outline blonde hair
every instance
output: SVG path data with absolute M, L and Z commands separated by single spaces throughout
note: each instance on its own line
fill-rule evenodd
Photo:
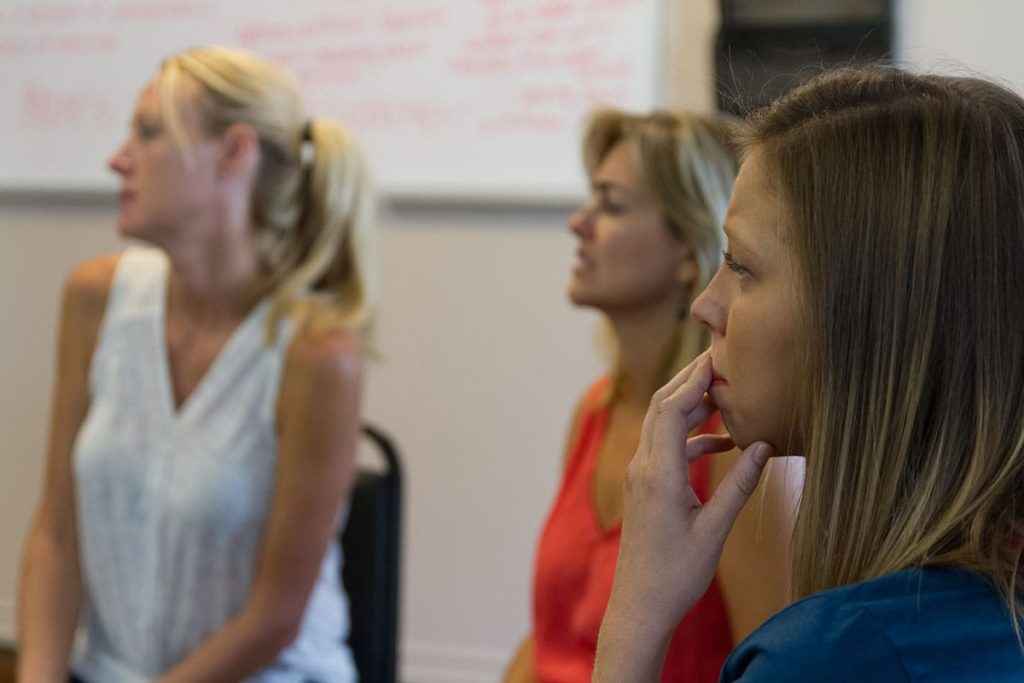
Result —
M 267 333 L 270 343 L 275 339 L 280 319 L 311 313 L 317 323 L 369 333 L 376 299 L 374 264 L 373 195 L 367 166 L 351 135 L 337 122 L 307 118 L 294 79 L 285 71 L 246 52 L 214 46 L 188 50 L 164 61 L 158 78 L 163 115 L 179 144 L 187 147 L 180 111 L 184 84 L 199 85 L 195 102 L 204 131 L 218 135 L 235 123 L 252 125 L 259 137 L 261 156 L 251 207 L 261 258 L 270 275 L 272 291 Z M 327 305 L 299 306 L 306 293 L 317 293 L 316 300 Z
M 738 122 L 687 112 L 655 111 L 644 116 L 613 109 L 603 109 L 592 114 L 584 131 L 582 156 L 586 173 L 592 176 L 611 150 L 622 142 L 630 143 L 635 151 L 639 174 L 658 202 L 667 229 L 672 236 L 690 246 L 699 271 L 684 307 L 679 313 L 679 323 L 660 375 L 660 383 L 664 383 L 706 348 L 710 341 L 707 328 L 689 316 L 689 305 L 696 294 L 703 290 L 719 267 L 724 243 L 723 224 L 739 163 L 733 139 Z
M 978 79 L 911 75 L 894 68 L 845 69 L 818 77 L 752 117 L 751 145 L 763 156 L 768 177 L 789 215 L 785 239 L 793 245 L 802 279 L 802 341 L 806 361 L 797 430 L 806 455 L 806 482 L 795 536 L 795 590 L 802 595 L 912 567 L 947 565 L 974 570 L 989 578 L 1003 595 L 1017 627 L 1022 610 L 1018 579 L 1024 542 L 1024 505 L 1017 505 L 1024 483 L 1024 101 L 1006 89 Z

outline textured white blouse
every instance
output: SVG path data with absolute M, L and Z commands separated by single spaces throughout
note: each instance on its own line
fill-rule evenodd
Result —
M 73 453 L 84 599 L 80 641 L 73 659 L 73 672 L 91 683 L 139 683 L 152 680 L 173 667 L 241 611 L 250 589 L 274 490 L 277 444 L 274 422 L 278 385 L 293 325 L 284 321 L 276 346 L 266 346 L 264 328 L 269 303 L 260 303 L 237 329 L 180 410 L 174 408 L 164 330 L 168 262 L 160 250 L 134 248 L 120 258 L 90 373 L 90 410 L 76 438 Z M 332 542 L 325 557 L 297 639 L 280 656 L 276 664 L 248 680 L 263 683 L 347 683 L 357 680 L 352 659 L 344 643 L 348 629 L 348 604 L 340 582 L 340 549 Z

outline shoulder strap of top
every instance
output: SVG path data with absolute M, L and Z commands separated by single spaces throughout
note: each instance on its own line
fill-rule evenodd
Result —
M 277 403 L 291 344 L 298 331 L 298 326 L 295 320 L 289 316 L 284 316 L 277 322 L 276 337 L 274 344 L 267 348 L 272 359 L 272 368 L 269 389 L 266 394 L 266 399 L 262 411 L 265 418 L 273 421 L 276 415 Z M 267 326 L 266 321 L 272 304 L 270 300 L 265 300 L 259 305 L 260 309 L 253 332 L 258 337 L 253 342 L 260 345 L 266 345 Z
M 161 311 L 166 278 L 167 262 L 162 252 L 154 249 L 133 247 L 126 250 L 119 258 L 107 298 L 107 302 L 90 370 L 90 381 L 94 392 L 98 385 L 105 359 L 109 353 L 116 353 L 117 344 L 113 340 L 117 335 L 121 323 L 129 318 L 148 315 L 155 316 Z
M 583 408 L 582 413 L 588 413 L 606 406 L 612 386 L 612 379 L 608 376 L 602 376 L 593 383 L 588 389 L 584 395 Z
M 608 405 L 607 401 L 610 382 L 609 377 L 601 377 L 590 386 L 583 396 L 575 422 L 572 427 L 571 441 L 568 446 L 569 450 L 565 463 L 566 482 L 572 477 L 577 468 L 583 465 L 585 457 L 592 449 L 593 438 L 600 436 L 594 432 L 603 431 L 604 421 L 607 415 Z
M 107 319 L 115 319 L 128 315 L 137 315 L 162 311 L 168 266 L 166 256 L 158 249 L 133 247 L 126 250 L 119 259 L 107 306 Z

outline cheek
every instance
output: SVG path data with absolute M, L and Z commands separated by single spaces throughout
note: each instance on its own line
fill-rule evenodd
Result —
M 196 163 L 187 166 L 183 164 L 167 164 L 155 179 L 159 188 L 155 193 L 155 198 L 164 209 L 172 214 L 189 213 L 208 204 L 216 186 L 215 177 L 205 165 Z
M 645 227 L 624 225 L 619 227 L 618 232 L 610 237 L 605 244 L 605 252 L 610 270 L 614 270 L 620 277 L 627 278 L 637 286 L 645 289 L 658 288 L 674 282 L 679 265 L 674 244 L 669 242 L 666 235 L 654 235 Z
M 789 322 L 768 313 L 768 307 L 755 305 L 752 301 L 750 306 L 731 310 L 725 341 L 733 403 L 732 408 L 734 426 L 746 442 L 764 439 L 779 447 L 788 439 L 793 425 L 795 387 L 794 378 L 799 366 Z

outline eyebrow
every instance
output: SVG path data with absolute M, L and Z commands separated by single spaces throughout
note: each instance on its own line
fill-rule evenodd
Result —
M 136 123 L 155 124 L 160 122 L 160 118 L 159 114 L 152 112 L 136 112 L 131 119 L 132 123 Z
M 728 221 L 723 227 L 723 231 L 728 241 L 730 251 L 734 251 L 737 247 L 744 252 L 753 255 L 757 252 L 750 247 L 745 240 L 737 237 L 735 231 L 730 229 Z
M 623 184 L 609 180 L 592 180 L 590 184 L 593 191 L 601 193 L 607 193 L 610 191 L 617 191 L 628 194 L 632 191 Z

